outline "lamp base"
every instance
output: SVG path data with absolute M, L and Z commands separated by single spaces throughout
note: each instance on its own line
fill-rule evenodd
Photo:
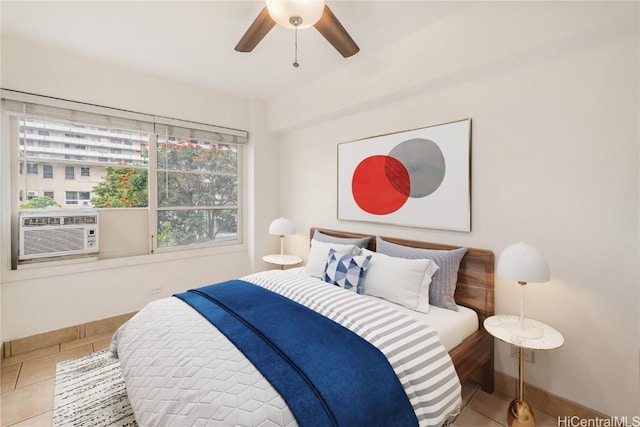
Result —
M 515 398 L 509 405 L 507 419 L 509 427 L 535 427 L 535 419 L 531 408 L 526 401 Z
M 506 328 L 509 333 L 513 336 L 523 339 L 540 339 L 543 335 L 543 330 L 534 326 L 526 327 L 523 329 L 519 326 L 515 326 L 517 327 L 512 327 Z
M 543 335 L 543 329 L 532 324 L 528 320 L 530 319 L 524 319 L 524 324 L 523 326 L 519 319 L 515 319 L 517 320 L 511 321 L 504 325 L 505 330 L 513 336 L 523 339 L 540 339 Z

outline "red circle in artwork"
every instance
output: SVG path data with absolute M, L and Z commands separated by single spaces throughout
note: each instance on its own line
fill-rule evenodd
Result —
M 403 206 L 410 194 L 410 179 L 408 171 L 400 161 L 392 157 L 383 155 L 376 155 L 363 159 L 355 169 L 352 179 L 352 193 L 355 201 L 361 209 L 371 214 L 382 215 L 393 213 Z

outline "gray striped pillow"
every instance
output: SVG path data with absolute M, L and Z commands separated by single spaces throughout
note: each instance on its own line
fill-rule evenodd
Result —
M 360 248 L 367 248 L 371 237 L 355 238 L 341 238 L 325 234 L 315 229 L 312 240 L 315 240 L 326 243 L 349 244 L 353 244 Z
M 454 297 L 460 263 L 468 248 L 462 248 L 451 250 L 442 250 L 415 248 L 388 242 L 377 236 L 376 239 L 376 252 L 395 257 L 411 259 L 430 259 L 437 264 L 439 268 L 432 278 L 432 282 L 429 291 L 429 304 L 450 310 L 459 311 L 455 302 Z

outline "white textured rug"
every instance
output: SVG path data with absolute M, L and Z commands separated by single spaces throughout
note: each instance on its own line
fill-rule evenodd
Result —
M 119 362 L 116 358 L 110 358 L 107 349 L 78 358 L 59 363 L 56 370 L 55 391 L 53 419 L 53 427 L 67 427 L 71 426 L 84 427 L 130 427 L 137 426 L 126 392 Z

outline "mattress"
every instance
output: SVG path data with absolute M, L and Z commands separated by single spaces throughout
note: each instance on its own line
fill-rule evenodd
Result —
M 117 331 L 110 349 L 120 360 L 127 390 L 138 424 L 142 426 L 203 425 L 217 426 L 298 425 L 283 399 L 248 359 L 216 328 L 188 305 L 176 298 L 166 298 L 149 304 Z M 314 310 L 339 323 L 373 344 L 385 355 L 403 387 L 421 426 L 441 426 L 446 419 L 458 413 L 461 404 L 460 383 L 450 358 L 434 329 L 379 302 L 327 284 L 301 274 L 275 270 L 247 276 L 242 279 L 283 295 Z

